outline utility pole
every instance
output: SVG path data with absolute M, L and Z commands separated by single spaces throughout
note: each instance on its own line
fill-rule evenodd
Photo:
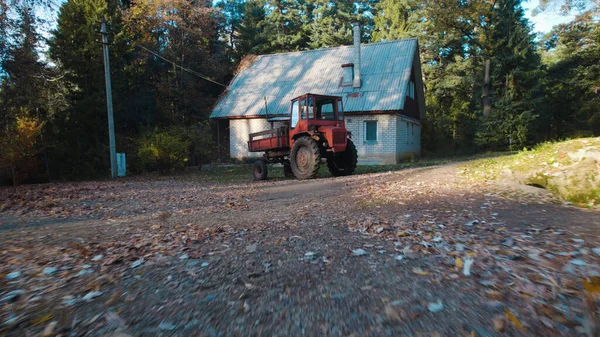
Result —
M 117 178 L 118 174 L 117 170 L 116 147 L 115 142 L 114 121 L 113 114 L 112 95 L 109 60 L 107 29 L 105 19 L 102 17 L 101 27 L 104 61 L 107 107 L 108 119 L 109 139 L 111 174 L 112 179 Z

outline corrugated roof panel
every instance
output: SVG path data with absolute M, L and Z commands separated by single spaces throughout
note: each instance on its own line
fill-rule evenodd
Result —
M 355 89 L 350 86 L 340 87 L 342 73 L 341 64 L 354 62 L 354 46 L 345 46 L 308 51 L 267 55 L 259 56 L 253 64 L 239 73 L 232 81 L 225 96 L 217 104 L 210 118 L 221 118 L 241 116 L 260 116 L 265 114 L 263 97 L 267 96 L 269 115 L 288 114 L 290 99 L 309 92 L 319 94 L 343 94 L 346 111 L 402 110 L 404 105 L 404 98 L 412 67 L 412 59 L 415 54 L 417 43 L 416 39 L 393 41 L 361 45 L 361 66 L 362 84 L 361 88 Z M 348 97 L 348 94 L 359 92 L 358 97 Z

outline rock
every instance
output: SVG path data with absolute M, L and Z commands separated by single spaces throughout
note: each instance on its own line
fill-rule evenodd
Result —
M 352 250 L 352 255 L 355 256 L 365 256 L 370 254 L 364 250 L 360 248 Z
M 465 245 L 460 243 L 456 243 L 455 246 L 455 250 L 459 252 L 460 252 L 464 251 L 465 247 Z
M 596 247 L 598 248 L 592 248 L 592 251 L 595 255 L 600 256 L 600 247 Z
M 256 252 L 257 250 L 257 245 L 255 244 L 249 244 L 251 245 L 247 245 L 246 248 L 247 253 L 251 253 L 251 254 Z
M 46 267 L 46 269 L 45 267 L 43 271 L 44 273 L 44 274 L 49 276 L 55 274 L 57 272 L 57 268 L 53 267 Z
M 548 259 L 554 259 L 555 256 L 553 254 L 547 253 L 548 254 L 544 254 L 543 256 Z
M 316 258 L 318 255 L 318 253 L 310 251 L 304 254 L 304 258 L 307 259 L 311 260 Z
M 86 269 L 90 269 L 92 266 L 88 264 L 85 264 L 81 266 L 83 267 L 81 268 Z
M 404 260 L 404 256 L 402 255 L 396 255 L 394 258 L 395 260 L 400 261 Z
M 0 299 L 0 303 L 11 302 L 15 301 L 20 295 L 25 293 L 25 291 L 23 290 L 13 290 L 5 295 L 4 297 Z
M 386 250 L 380 250 L 379 249 L 378 254 L 385 254 L 386 252 Z
M 19 271 L 15 271 L 17 272 L 13 272 L 6 275 L 6 279 L 9 280 L 13 280 L 19 278 L 21 276 L 21 272 Z
M 173 331 L 176 327 L 177 326 L 171 323 L 172 322 L 165 321 L 161 321 L 161 322 L 158 327 L 160 330 L 165 331 Z
M 135 261 L 131 264 L 131 268 L 135 269 L 136 268 L 140 266 L 144 263 L 144 259 L 142 258 L 140 259 L 139 259 Z
M 379 233 L 383 232 L 384 228 L 382 227 L 378 227 L 376 231 L 378 232 L 376 233 Z
M 579 250 L 579 253 L 584 255 L 588 255 L 589 253 L 590 252 L 586 249 L 583 248 Z
M 575 238 L 573 238 L 572 241 L 578 243 L 584 243 L 585 241 L 586 240 Z
M 188 254 L 184 254 L 179 257 L 181 260 L 187 260 L 189 258 Z
M 441 301 L 441 300 L 436 301 L 438 302 L 429 302 L 427 306 L 428 310 L 433 313 L 436 313 L 441 311 L 445 308 L 444 307 Z
M 203 262 L 201 265 L 201 267 L 205 268 L 209 266 L 209 262 Z
M 93 291 L 88 293 L 81 299 L 85 301 L 90 301 L 95 298 L 100 296 L 104 293 L 100 291 Z
M 104 256 L 101 254 L 97 255 L 92 258 L 92 261 L 96 262 L 102 259 L 103 259 Z

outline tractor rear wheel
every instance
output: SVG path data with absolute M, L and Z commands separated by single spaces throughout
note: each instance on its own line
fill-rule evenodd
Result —
M 294 174 L 291 168 L 291 167 L 290 163 L 283 163 L 283 172 L 285 177 L 288 178 L 293 178 L 294 176 Z
M 319 146 L 314 139 L 305 136 L 297 139 L 294 143 L 290 153 L 290 166 L 295 177 L 299 179 L 308 179 L 316 177 L 319 169 L 321 158 Z
M 327 158 L 327 164 L 329 170 L 333 176 L 344 176 L 351 175 L 354 171 L 357 165 L 357 151 L 355 146 L 353 142 L 348 138 L 346 149 L 344 152 L 333 154 Z
M 265 160 L 257 160 L 253 165 L 253 176 L 255 180 L 263 180 L 267 179 L 268 170 L 267 163 Z

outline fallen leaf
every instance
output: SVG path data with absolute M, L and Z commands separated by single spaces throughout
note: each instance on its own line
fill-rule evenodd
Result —
M 583 286 L 586 291 L 590 294 L 600 294 L 600 276 L 594 276 L 589 278 L 589 280 L 584 278 L 583 281 Z
M 505 307 L 505 311 L 508 318 L 511 322 L 514 325 L 521 330 L 524 330 L 524 328 L 522 324 L 514 314 L 513 315 L 507 307 Z
M 44 316 L 43 316 L 32 321 L 32 325 L 35 326 L 42 324 L 52 319 L 53 317 L 53 315 L 52 314 L 48 314 Z
M 460 257 L 457 257 L 455 260 L 455 266 L 460 269 L 461 268 L 463 267 L 463 262 Z

